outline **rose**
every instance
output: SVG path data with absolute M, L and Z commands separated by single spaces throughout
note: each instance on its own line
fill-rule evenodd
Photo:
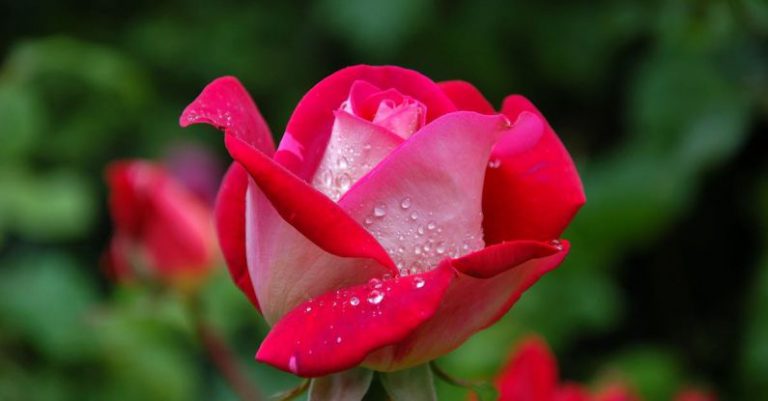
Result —
M 225 145 L 234 160 L 220 188 L 215 212 L 219 239 L 233 279 L 273 326 L 255 358 L 301 376 L 319 376 L 361 365 L 374 370 L 393 371 L 421 364 L 450 351 L 501 317 L 531 284 L 562 261 L 570 245 L 557 239 L 584 201 L 581 183 L 569 155 L 539 112 L 523 96 L 508 96 L 499 114 L 469 83 L 456 81 L 437 84 L 414 71 L 395 67 L 356 66 L 338 71 L 313 87 L 297 105 L 276 152 L 267 126 L 250 97 L 237 80 L 229 76 L 215 80 L 184 110 L 179 124 L 209 123 L 225 131 Z
M 147 278 L 163 280 L 176 284 L 190 284 L 200 279 L 213 264 L 216 253 L 216 244 L 210 217 L 210 209 L 206 204 L 167 172 L 162 166 L 144 161 L 133 160 L 115 162 L 107 167 L 106 178 L 110 191 L 109 206 L 114 225 L 114 234 L 106 255 L 107 267 L 118 280 L 130 280 L 138 274 Z

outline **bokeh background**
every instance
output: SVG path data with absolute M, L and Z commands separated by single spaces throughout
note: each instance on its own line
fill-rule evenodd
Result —
M 2 0 L 0 9 L 0 400 L 231 400 L 236 399 L 202 352 L 180 300 L 172 293 L 112 284 L 98 265 L 111 231 L 102 172 L 109 160 L 130 157 L 161 159 L 191 145 L 208 150 L 218 158 L 217 175 L 228 163 L 219 134 L 206 127 L 178 128 L 178 115 L 209 81 L 221 75 L 236 75 L 250 91 L 278 138 L 296 102 L 314 83 L 343 66 L 359 63 L 396 64 L 416 69 L 436 80 L 463 79 L 474 83 L 496 106 L 509 93 L 523 93 L 539 106 L 569 148 L 583 176 L 588 202 L 565 236 L 573 242 L 572 254 L 562 266 L 531 289 L 505 319 L 439 362 L 457 377 L 491 377 L 522 334 L 537 331 L 548 339 L 560 360 L 563 378 L 595 384 L 618 379 L 628 381 L 649 401 L 667 400 L 680 385 L 691 383 L 713 388 L 725 400 L 768 398 L 768 9 L 765 0 L 622 0 L 533 2 L 513 1 L 427 0 L 279 2 L 183 0 L 168 1 L 44 0 L 17 2 Z M 204 289 L 204 313 L 236 350 L 253 382 L 267 394 L 295 385 L 296 379 L 254 362 L 252 356 L 267 328 L 220 268 Z M 441 400 L 463 400 L 463 391 L 440 384 Z

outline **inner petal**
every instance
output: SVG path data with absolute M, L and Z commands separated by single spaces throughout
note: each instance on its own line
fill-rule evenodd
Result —
M 353 184 L 366 174 L 401 143 L 403 139 L 387 130 L 344 111 L 335 111 L 335 119 L 332 129 L 331 136 L 323 157 L 312 181 L 312 185 L 332 199 L 336 201 L 350 189 Z

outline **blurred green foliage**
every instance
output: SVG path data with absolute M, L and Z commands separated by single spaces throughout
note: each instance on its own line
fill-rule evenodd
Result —
M 716 0 L 528 2 L 498 0 L 313 2 L 177 1 L 173 2 L 47 1 L 2 4 L 0 56 L 0 400 L 163 399 L 231 400 L 235 397 L 202 354 L 182 301 L 174 294 L 153 289 L 117 288 L 106 281 L 97 264 L 110 235 L 101 172 L 108 160 L 127 157 L 160 158 L 179 138 L 204 143 L 223 157 L 219 136 L 200 126 L 183 131 L 176 126 L 179 113 L 207 82 L 220 75 L 237 75 L 248 87 L 278 139 L 295 103 L 312 84 L 341 67 L 359 62 L 397 64 L 417 69 L 437 80 L 464 79 L 476 84 L 496 105 L 509 93 L 524 93 L 540 107 L 572 152 L 583 178 L 589 201 L 566 235 L 574 245 L 568 261 L 529 291 L 507 317 L 440 361 L 446 370 L 463 377 L 492 377 L 519 336 L 532 331 L 543 333 L 558 354 L 564 378 L 595 383 L 617 376 L 634 384 L 648 401 L 666 400 L 681 383 L 706 383 L 731 400 L 768 393 L 768 243 L 768 163 L 765 133 L 768 121 L 768 4 L 761 0 Z M 252 356 L 267 328 L 221 270 L 205 289 L 204 312 L 235 347 L 254 382 L 268 394 L 292 386 L 296 379 L 253 362 Z M 464 392 L 440 383 L 440 400 L 464 400 Z

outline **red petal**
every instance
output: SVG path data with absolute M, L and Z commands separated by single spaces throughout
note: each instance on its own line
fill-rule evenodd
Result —
M 259 305 L 249 273 L 246 259 L 245 236 L 245 209 L 246 193 L 248 186 L 248 172 L 235 161 L 229 168 L 222 181 L 216 201 L 214 212 L 219 243 L 233 281 L 255 306 L 259 310 Z
M 225 144 L 232 157 L 242 164 L 281 216 L 285 220 L 318 246 L 330 253 L 340 256 L 370 258 L 391 269 L 396 272 L 393 262 L 378 242 L 360 225 L 335 203 L 327 197 L 263 154 L 236 137 L 229 135 L 225 135 Z
M 563 250 L 551 256 L 526 262 L 491 279 L 479 279 L 461 274 L 454 280 L 435 316 L 417 329 L 407 338 L 394 346 L 384 348 L 374 353 L 365 361 L 365 365 L 378 370 L 394 370 L 416 365 L 436 358 L 455 349 L 475 333 L 491 325 L 504 315 L 523 293 L 527 289 L 547 272 L 557 267 L 565 257 L 569 249 L 567 243 L 563 243 Z
M 275 146 L 269 129 L 257 107 L 243 86 L 236 78 L 227 76 L 216 79 L 205 87 L 202 92 L 183 112 L 179 122 L 183 128 L 193 124 L 206 123 L 237 137 L 257 149 L 270 156 L 274 153 Z
M 453 261 L 454 267 L 461 272 L 470 276 L 478 278 L 491 278 L 532 259 L 550 256 L 562 250 L 563 246 L 559 240 L 543 242 L 530 240 L 517 240 L 492 245 L 481 250 L 461 257 Z
M 558 380 L 557 363 L 544 341 L 536 337 L 530 337 L 523 342 L 505 367 L 497 382 L 500 394 L 499 401 L 551 401 L 554 395 Z
M 485 114 L 497 114 L 493 107 L 477 88 L 468 82 L 457 80 L 453 81 L 448 81 L 440 82 L 439 85 L 443 91 L 453 102 L 459 110 L 474 111 Z
M 285 133 L 275 156 L 275 160 L 305 181 L 310 180 L 313 176 L 327 144 L 334 118 L 333 114 L 347 98 L 355 81 L 365 81 L 383 90 L 394 88 L 404 95 L 412 97 L 426 106 L 428 122 L 448 112 L 455 111 L 455 107 L 451 101 L 433 81 L 417 72 L 399 67 L 389 66 L 379 67 L 360 65 L 343 69 L 322 80 L 304 96 L 294 111 L 288 123 Z
M 528 148 L 524 146 L 495 147 L 491 158 L 499 161 L 499 168 L 489 168 L 486 175 L 483 198 L 484 228 L 486 243 L 491 244 L 514 239 L 532 239 L 543 240 L 559 237 L 570 221 L 585 201 L 582 185 L 575 167 L 568 153 L 552 129 L 547 124 L 545 132 L 536 144 Z M 531 103 L 521 96 L 510 96 L 505 100 L 502 112 L 512 120 L 525 111 L 533 113 L 544 119 Z
M 424 274 L 373 282 L 325 294 L 298 306 L 275 325 L 262 344 L 256 356 L 257 360 L 301 376 L 310 377 L 320 376 L 348 369 L 357 365 L 373 350 L 399 341 L 432 316 L 443 298 L 445 291 L 456 275 L 448 262 L 436 269 Z

